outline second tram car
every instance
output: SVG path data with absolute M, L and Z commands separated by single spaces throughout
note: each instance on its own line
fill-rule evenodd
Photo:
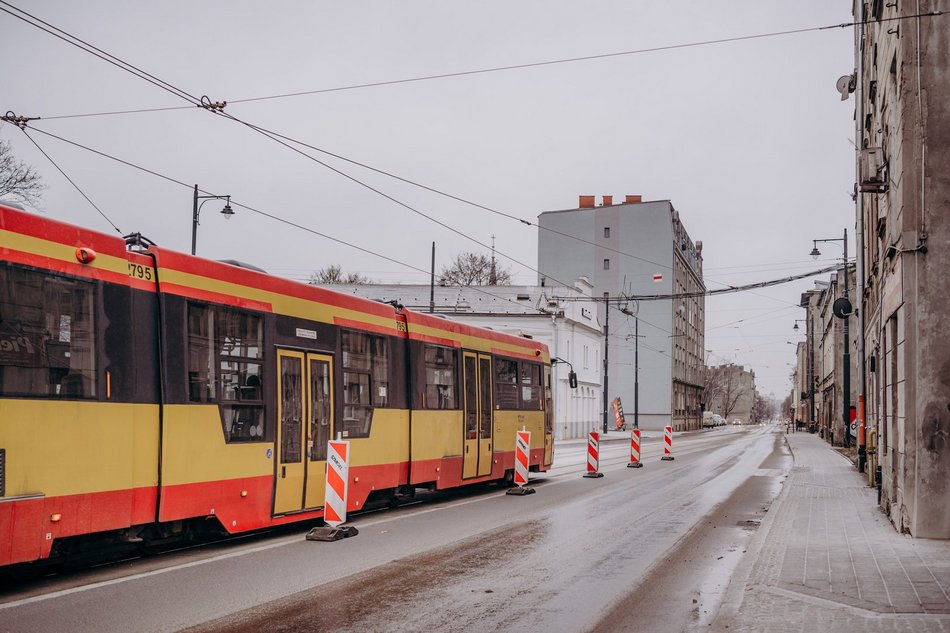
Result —
M 441 489 L 512 477 L 516 429 L 531 430 L 530 469 L 543 472 L 552 465 L 553 438 L 549 351 L 538 342 L 278 278 L 256 270 L 167 251 L 135 235 L 123 240 L 0 205 L 0 566 L 49 558 L 86 539 L 147 541 L 178 537 L 211 520 L 233 534 L 323 516 L 327 440 L 338 436 L 351 441 L 348 511 L 360 510 L 372 495 L 388 496 L 422 487 Z

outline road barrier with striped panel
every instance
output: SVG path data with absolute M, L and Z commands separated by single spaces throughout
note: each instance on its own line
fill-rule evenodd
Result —
M 588 442 L 587 471 L 583 476 L 586 478 L 596 478 L 603 477 L 603 473 L 599 473 L 599 434 L 596 432 L 590 432 Z
M 529 477 L 530 432 L 523 430 L 516 432 L 516 444 L 514 478 L 514 482 L 518 487 L 509 489 L 506 493 L 508 495 L 525 495 L 534 493 L 535 489 L 526 487 Z
M 348 441 L 336 440 L 329 440 L 328 444 L 324 517 L 324 521 L 328 526 L 314 528 L 307 534 L 306 539 L 320 541 L 334 541 L 359 534 L 356 528 L 341 526 L 346 520 L 349 460 L 350 454 Z
M 631 454 L 630 461 L 627 466 L 629 468 L 639 468 L 643 466 L 642 462 L 640 460 L 640 429 L 633 429 L 631 432 Z
M 672 426 L 665 426 L 664 431 L 664 454 L 661 458 L 661 460 L 665 460 L 667 461 L 674 460 L 672 453 Z

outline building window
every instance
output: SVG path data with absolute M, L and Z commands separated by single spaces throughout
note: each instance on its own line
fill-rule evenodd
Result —
M 264 441 L 264 427 L 262 381 L 263 325 L 260 315 L 224 307 L 189 303 L 188 308 L 188 383 L 189 399 L 194 402 L 218 403 L 226 442 Z
M 426 345 L 424 349 L 425 363 L 425 376 L 426 386 L 424 408 L 429 409 L 458 409 L 457 398 L 457 362 L 458 354 L 457 350 L 442 346 Z
M 603 262 L 603 269 L 605 270 L 609 270 L 610 266 L 610 260 L 608 259 L 604 259 Z
M 12 267 L 0 267 L 0 394 L 7 396 L 36 396 L 60 398 L 95 398 L 97 394 L 97 379 L 95 311 L 96 282 L 67 278 L 45 272 L 34 272 Z
M 610 228 L 608 227 L 604 227 L 604 236 L 605 238 L 609 238 L 610 236 Z

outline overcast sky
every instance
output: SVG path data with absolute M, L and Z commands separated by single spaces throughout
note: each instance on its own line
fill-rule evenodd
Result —
M 225 111 L 239 119 L 507 214 L 534 221 L 542 211 L 577 207 L 578 195 L 642 195 L 644 200 L 671 199 L 692 239 L 703 241 L 708 289 L 785 277 L 839 262 L 841 243 L 820 245 L 824 257 L 811 260 L 812 239 L 839 237 L 847 226 L 853 254 L 854 100 L 841 101 L 834 83 L 853 70 L 853 29 L 837 28 L 433 80 L 333 91 L 326 89 L 491 68 L 768 34 L 850 22 L 850 1 L 733 0 L 290 2 L 265 3 L 244 1 L 87 2 L 15 0 L 12 4 L 194 96 L 230 102 Z M 193 186 L 426 271 L 432 242 L 437 242 L 437 269 L 462 250 L 479 250 L 492 239 L 519 284 L 536 284 L 537 273 L 504 257 L 537 268 L 537 229 L 306 149 L 314 157 L 455 230 L 445 228 L 238 123 L 216 116 L 7 14 L 0 12 L 0 110 L 41 117 L 30 135 L 123 233 L 140 232 L 167 249 L 190 250 Z M 275 274 L 301 279 L 331 263 L 382 282 L 425 283 L 428 275 L 235 206 L 236 216 L 226 223 L 215 200 L 203 205 L 197 254 L 252 262 Z M 741 363 L 755 370 L 760 391 L 785 397 L 794 361 L 794 320 L 805 317 L 797 302 L 814 278 L 763 290 L 707 299 L 706 347 L 713 359 Z M 15 126 L 0 123 L 0 139 L 12 142 L 17 156 L 38 168 L 48 185 L 39 211 L 59 219 L 110 233 L 114 230 Z M 42 130 L 176 179 L 185 186 L 131 169 L 45 135 Z M 78 117 L 74 115 L 173 107 L 164 111 Z M 241 102 L 246 99 L 320 90 L 316 94 Z

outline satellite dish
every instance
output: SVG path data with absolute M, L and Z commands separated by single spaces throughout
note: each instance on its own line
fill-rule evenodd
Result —
M 844 101 L 848 99 L 850 94 L 853 90 L 853 79 L 852 75 L 847 75 L 839 78 L 836 83 L 836 87 L 841 96 L 841 100 Z
M 847 297 L 842 297 L 835 300 L 832 306 L 832 313 L 838 318 L 843 319 L 849 316 L 853 313 L 853 306 Z

